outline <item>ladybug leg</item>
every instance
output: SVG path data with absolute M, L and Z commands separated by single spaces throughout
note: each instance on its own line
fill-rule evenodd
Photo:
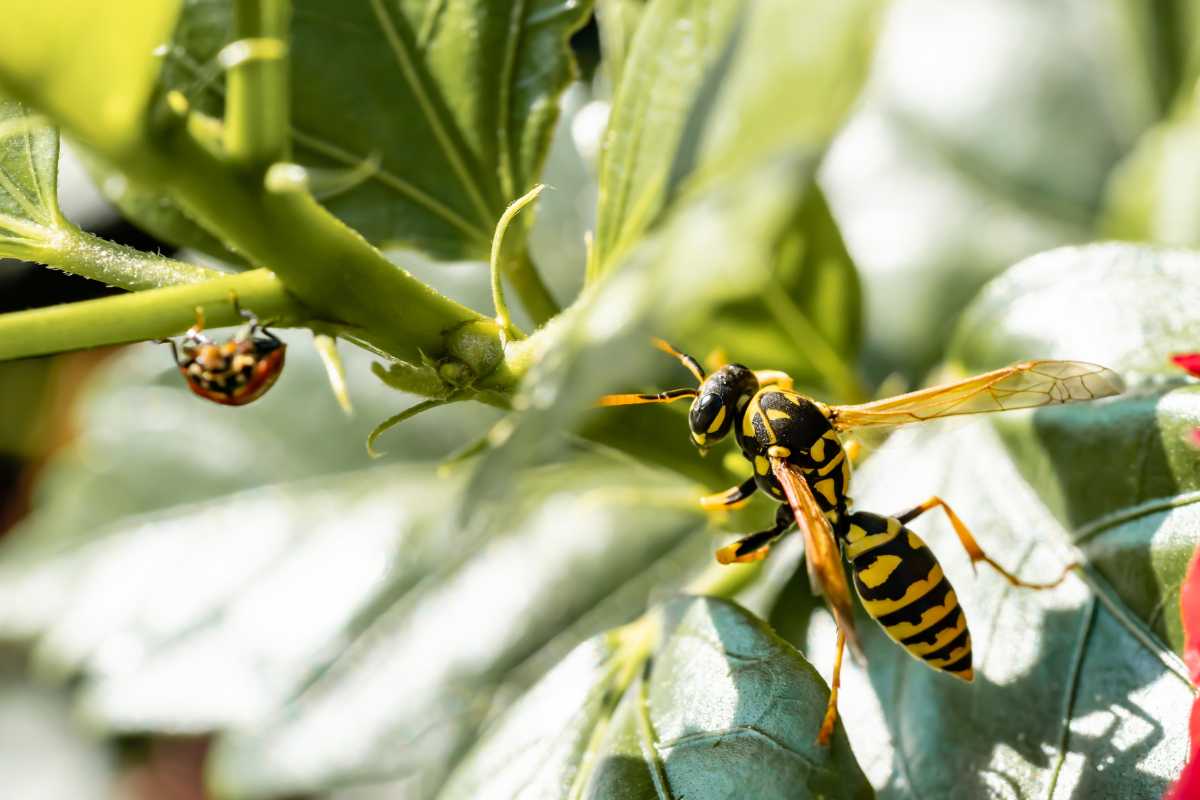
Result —
M 194 310 L 195 312 L 195 324 L 184 334 L 191 339 L 201 339 L 200 333 L 205 329 L 205 318 L 204 311 L 202 306 L 196 306 Z
M 182 366 L 179 356 L 176 342 L 172 339 L 166 338 L 168 339 L 158 339 L 154 342 L 161 344 L 168 344 L 170 347 L 172 352 L 172 356 L 177 365 L 178 366 Z
M 257 316 L 252 312 L 241 307 L 239 298 L 236 292 L 232 290 L 229 293 L 230 301 L 236 313 L 241 317 L 251 324 L 252 328 L 257 328 L 261 327 Z

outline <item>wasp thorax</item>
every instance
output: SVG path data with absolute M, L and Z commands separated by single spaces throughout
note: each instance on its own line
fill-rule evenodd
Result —
M 693 443 L 698 447 L 705 449 L 726 436 L 730 431 L 739 412 L 744 405 L 740 401 L 744 397 L 748 400 L 758 389 L 758 382 L 751 370 L 740 364 L 729 364 L 707 378 L 700 387 L 698 397 L 693 401 L 689 415 L 689 426 Z

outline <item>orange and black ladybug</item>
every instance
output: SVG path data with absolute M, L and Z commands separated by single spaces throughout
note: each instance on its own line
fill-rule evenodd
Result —
M 180 347 L 168 339 L 177 364 L 190 389 L 197 395 L 223 405 L 245 405 L 261 397 L 276 381 L 283 368 L 286 344 L 261 325 L 255 315 L 238 307 L 234 300 L 235 310 L 248 321 L 228 340 L 219 343 L 204 334 L 203 310 L 197 307 L 197 322 L 186 333 Z

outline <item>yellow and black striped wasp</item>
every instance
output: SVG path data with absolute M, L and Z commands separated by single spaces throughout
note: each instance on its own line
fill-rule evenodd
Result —
M 973 680 L 971 641 L 965 617 L 935 555 L 906 524 L 932 508 L 941 507 L 972 561 L 990 564 L 1014 586 L 1038 589 L 1057 586 L 1074 565 L 1068 565 L 1056 582 L 1042 584 L 1026 582 L 1010 573 L 985 553 L 957 514 L 938 496 L 890 517 L 850 508 L 851 463 L 840 436 L 860 427 L 901 425 L 952 416 L 994 412 L 1095 399 L 1122 393 L 1122 379 L 1108 368 L 1086 362 L 1041 360 L 1023 362 L 967 379 L 859 405 L 828 405 L 795 392 L 791 378 L 780 371 L 755 371 L 739 364 L 727 364 L 708 376 L 698 362 L 660 339 L 655 345 L 676 358 L 699 380 L 699 386 L 651 394 L 609 394 L 599 401 L 604 406 L 663 403 L 692 398 L 689 416 L 690 439 L 703 452 L 733 431 L 744 457 L 752 464 L 754 475 L 736 487 L 699 500 L 707 508 L 739 506 L 760 488 L 781 503 L 773 527 L 746 536 L 716 552 L 721 563 L 754 561 L 765 557 L 771 545 L 795 524 L 804 537 L 806 563 L 814 589 L 824 594 L 837 623 L 839 634 L 829 704 L 817 740 L 826 745 L 833 729 L 843 651 L 847 642 L 860 654 L 846 577 L 838 556 L 839 550 L 851 566 L 855 586 L 865 611 L 882 626 L 887 635 L 928 666 L 967 681 Z

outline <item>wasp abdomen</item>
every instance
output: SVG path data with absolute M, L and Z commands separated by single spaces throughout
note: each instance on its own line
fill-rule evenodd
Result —
M 845 520 L 844 551 L 853 568 L 855 585 L 865 609 L 884 629 L 888 636 L 930 667 L 969 681 L 973 678 L 970 635 L 964 613 L 958 603 L 955 593 L 932 552 L 920 538 L 896 519 L 865 512 L 854 512 Z

